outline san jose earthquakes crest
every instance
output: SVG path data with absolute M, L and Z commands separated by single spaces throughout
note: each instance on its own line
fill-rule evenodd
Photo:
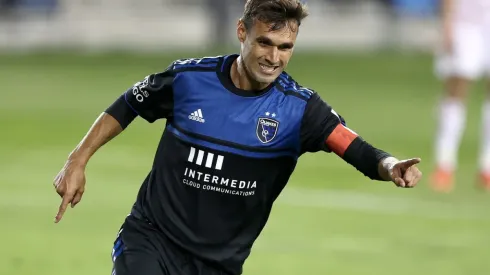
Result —
M 269 118 L 259 118 L 257 124 L 256 130 L 256 134 L 259 140 L 263 143 L 267 143 L 271 141 L 275 138 L 276 135 L 278 130 L 279 122 L 273 119 Z

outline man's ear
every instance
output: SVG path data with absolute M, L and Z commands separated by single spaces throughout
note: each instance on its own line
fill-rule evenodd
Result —
M 239 19 L 237 23 L 237 37 L 238 39 L 242 44 L 245 40 L 247 35 L 247 31 L 245 27 L 245 25 L 242 19 Z

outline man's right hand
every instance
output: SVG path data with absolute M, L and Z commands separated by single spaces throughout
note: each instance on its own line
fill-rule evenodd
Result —
M 64 166 L 54 180 L 54 185 L 58 194 L 62 197 L 62 201 L 55 219 L 55 224 L 60 221 L 69 203 L 73 207 L 80 202 L 85 189 L 85 168 L 90 158 L 99 148 L 123 131 L 121 124 L 112 116 L 104 112 L 99 116 L 83 139 L 72 152 Z M 128 116 L 128 114 L 124 114 L 121 116 Z M 123 100 L 122 104 L 127 104 Z M 130 108 L 128 107 L 129 111 L 132 112 Z
M 77 163 L 71 160 L 68 160 L 62 169 L 55 178 L 53 183 L 55 187 L 57 193 L 61 196 L 62 200 L 57 214 L 55 218 L 55 223 L 57 223 L 61 220 L 66 209 L 70 203 L 72 208 L 79 203 L 81 199 L 85 189 L 85 166 Z

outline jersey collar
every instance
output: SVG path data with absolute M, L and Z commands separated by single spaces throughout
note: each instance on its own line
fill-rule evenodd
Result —
M 231 92 L 237 95 L 245 97 L 255 97 L 260 96 L 270 91 L 275 85 L 275 81 L 267 86 L 267 87 L 261 90 L 247 90 L 241 89 L 235 86 L 231 78 L 231 70 L 233 62 L 238 58 L 239 54 L 233 54 L 231 55 L 223 56 L 222 59 L 218 65 L 218 72 L 217 70 L 218 77 L 224 87 Z

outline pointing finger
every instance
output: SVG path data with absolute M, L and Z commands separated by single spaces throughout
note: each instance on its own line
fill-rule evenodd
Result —
M 66 193 L 63 197 L 62 201 L 60 205 L 59 210 L 55 218 L 55 223 L 57 223 L 61 220 L 68 205 L 73 199 L 74 195 L 73 193 Z
M 410 159 L 403 161 L 403 166 L 408 167 L 412 166 L 421 162 L 421 159 L 419 158 L 413 158 L 411 159 Z

